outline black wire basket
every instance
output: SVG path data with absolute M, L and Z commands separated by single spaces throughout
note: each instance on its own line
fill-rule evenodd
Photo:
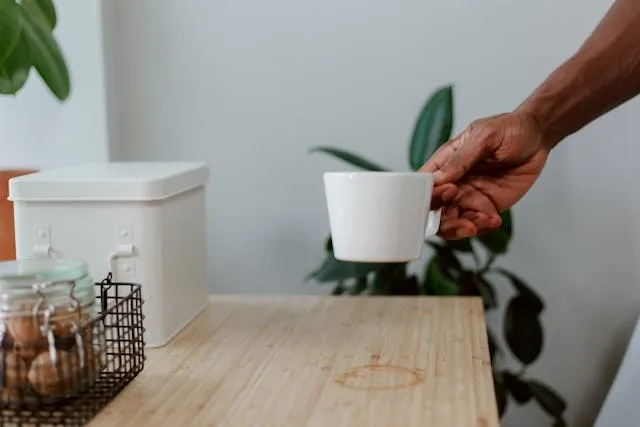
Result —
M 33 349 L 18 348 L 4 336 L 0 350 L 0 427 L 51 427 L 84 426 L 92 419 L 130 382 L 143 370 L 145 359 L 144 349 L 143 304 L 141 286 L 137 284 L 112 282 L 112 276 L 110 272 L 103 281 L 95 284 L 97 293 L 98 315 L 92 320 L 62 334 L 49 333 L 49 346 L 31 354 Z

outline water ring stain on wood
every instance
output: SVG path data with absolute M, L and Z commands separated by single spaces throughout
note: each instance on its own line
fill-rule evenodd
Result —
M 419 384 L 424 380 L 418 370 L 396 365 L 384 364 L 368 364 L 352 368 L 334 378 L 335 382 L 347 388 L 363 390 L 395 390 L 412 387 Z

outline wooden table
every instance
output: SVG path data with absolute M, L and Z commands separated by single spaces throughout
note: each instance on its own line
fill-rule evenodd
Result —
M 206 310 L 202 313 L 166 347 L 147 350 L 148 358 L 144 370 L 89 426 L 127 426 L 308 427 L 498 427 L 498 420 L 481 299 L 464 298 L 280 296 L 253 297 L 241 296 L 215 296 Z

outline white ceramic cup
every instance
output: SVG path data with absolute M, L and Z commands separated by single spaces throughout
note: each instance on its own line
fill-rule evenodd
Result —
M 338 260 L 360 262 L 402 262 L 416 260 L 421 257 L 425 239 L 436 234 L 439 228 L 441 210 L 429 211 L 433 186 L 433 174 L 418 172 L 327 172 L 323 176 L 334 255 Z

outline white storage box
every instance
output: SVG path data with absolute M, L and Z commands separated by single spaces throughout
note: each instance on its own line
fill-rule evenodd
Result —
M 47 170 L 11 179 L 9 183 L 9 199 L 14 202 L 16 249 L 17 258 L 49 257 L 79 259 L 87 262 L 94 280 L 99 282 L 111 271 L 114 281 L 141 283 L 144 302 L 145 341 L 150 348 L 164 345 L 195 317 L 207 303 L 209 291 L 207 272 L 205 185 L 209 177 L 209 168 L 201 163 L 108 162 Z

